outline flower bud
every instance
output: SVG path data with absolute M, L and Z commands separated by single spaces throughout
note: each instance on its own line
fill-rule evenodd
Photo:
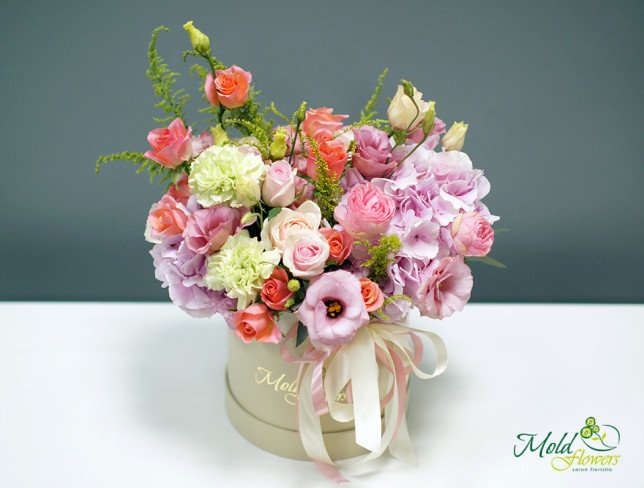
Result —
M 246 227 L 253 224 L 257 219 L 258 218 L 258 214 L 251 212 L 246 212 L 242 217 L 240 221 L 240 225 L 243 227 Z
M 276 160 L 282 159 L 285 155 L 287 150 L 286 137 L 286 132 L 281 128 L 276 131 L 274 135 L 272 143 L 269 150 L 271 159 Z
M 435 101 L 430 101 L 428 105 L 428 109 L 425 115 L 422 126 L 423 132 L 426 136 L 433 130 L 435 123 Z
M 459 151 L 463 148 L 466 133 L 468 129 L 468 124 L 461 122 L 455 122 L 443 137 L 442 142 L 442 146 L 444 151 Z
M 214 145 L 223 146 L 229 139 L 227 135 L 226 130 L 219 123 L 217 126 L 211 129 L 212 137 L 213 135 Z
M 296 121 L 301 123 L 305 119 L 306 115 L 307 105 L 305 101 L 303 101 L 295 114 Z
M 414 97 L 414 87 L 412 83 L 407 80 L 401 80 L 401 84 L 403 87 L 404 94 L 408 97 L 413 99 Z
M 295 293 L 296 292 L 300 290 L 300 284 L 299 280 L 295 279 L 292 279 L 288 281 L 287 286 L 288 290 Z
M 288 298 L 284 304 L 285 309 L 288 309 L 292 307 L 295 303 L 295 302 L 294 298 L 290 297 L 292 298 Z
M 210 42 L 208 37 L 198 29 L 193 26 L 193 21 L 188 21 L 183 26 L 184 30 L 188 33 L 192 47 L 196 51 L 203 56 L 206 56 L 210 54 Z

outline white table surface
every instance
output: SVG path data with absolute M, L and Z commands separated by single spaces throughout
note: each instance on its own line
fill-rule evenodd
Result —
M 251 446 L 230 427 L 224 411 L 225 324 L 220 320 L 193 320 L 169 304 L 0 303 L 0 488 L 35 487 L 51 488 L 278 487 L 283 488 L 332 486 L 310 464 L 276 457 Z M 412 468 L 387 457 L 377 463 L 378 471 L 352 470 L 355 487 L 616 487 L 644 487 L 644 305 L 485 305 L 471 304 L 462 313 L 442 322 L 421 319 L 418 324 L 441 334 L 447 344 L 451 361 L 445 374 L 434 380 L 414 382 L 408 421 L 421 466 Z M 514 458 L 513 451 L 517 433 L 575 432 L 589 415 L 620 428 L 622 438 L 618 449 L 621 459 L 611 472 L 557 472 L 535 454 Z

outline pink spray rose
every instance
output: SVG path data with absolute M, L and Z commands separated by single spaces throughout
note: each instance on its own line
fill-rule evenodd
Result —
M 216 205 L 211 207 L 195 211 L 190 217 L 183 233 L 186 244 L 189 249 L 200 254 L 204 254 L 208 255 L 217 251 L 224 245 L 228 238 L 235 233 L 240 224 L 241 218 L 248 210 L 244 208 L 232 208 L 225 205 Z
M 235 313 L 231 320 L 231 324 L 237 336 L 241 338 L 244 342 L 249 343 L 254 339 L 259 342 L 263 342 L 278 343 L 281 338 L 281 331 L 274 320 L 272 312 L 264 304 L 254 303 L 246 308 Z
M 179 117 L 171 122 L 167 128 L 159 128 L 151 130 L 146 138 L 153 149 L 147 151 L 143 156 L 165 166 L 171 168 L 176 168 L 184 161 L 188 160 L 192 155 L 192 144 L 191 140 L 192 130 L 189 126 L 186 130 L 183 122 Z
M 297 312 L 299 318 L 307 328 L 310 340 L 314 347 L 324 350 L 330 350 L 350 342 L 358 329 L 369 321 L 369 316 L 362 297 L 360 281 L 352 273 L 342 270 L 337 270 L 322 275 L 311 283 L 307 290 L 305 298 Z
M 329 176 L 336 181 L 341 177 L 348 158 L 344 141 L 336 139 L 318 143 L 318 148 L 321 158 L 327 163 L 329 171 Z M 317 162 L 313 152 L 311 149 L 307 162 L 307 174 L 312 180 L 317 180 Z
M 485 256 L 489 253 L 494 241 L 494 232 L 489 222 L 481 215 L 477 212 L 468 212 L 459 214 L 451 225 L 451 233 L 455 247 L 459 253 L 464 256 L 476 256 L 480 257 Z
M 207 74 L 204 87 L 207 98 L 212 105 L 217 106 L 222 105 L 227 108 L 231 109 L 240 107 L 244 105 L 248 99 L 252 74 L 234 65 L 225 70 L 216 70 L 214 81 L 211 73 Z
M 175 184 L 171 184 L 168 189 L 167 194 L 174 198 L 175 200 L 183 205 L 187 205 L 189 199 L 191 194 L 188 182 L 188 176 L 186 173 L 182 173 L 180 178 Z
M 347 196 L 345 205 L 338 205 L 334 212 L 334 217 L 350 235 L 358 239 L 370 238 L 385 232 L 388 228 L 395 211 L 395 204 L 392 198 L 387 195 L 379 188 L 370 183 L 357 184 L 351 189 Z
M 266 174 L 265 179 L 262 185 L 262 198 L 270 207 L 285 207 L 291 204 L 295 199 L 295 179 L 297 171 L 290 166 L 287 160 L 283 159 L 272 163 L 271 165 L 266 167 Z
M 323 132 L 333 134 L 343 128 L 342 120 L 348 118 L 348 115 L 333 115 L 333 109 L 331 108 L 322 107 L 317 109 L 311 109 L 307 110 L 304 122 L 303 121 L 302 127 L 303 131 L 306 135 L 317 139 L 317 135 Z
M 329 245 L 329 256 L 327 262 L 335 262 L 338 266 L 342 264 L 352 251 L 353 245 L 353 239 L 347 232 L 330 228 L 322 228 L 318 230 L 326 239 Z
M 263 284 L 261 291 L 261 295 L 262 299 L 267 306 L 274 310 L 285 310 L 285 302 L 295 294 L 289 290 L 287 286 L 289 280 L 287 272 L 283 268 L 275 267 L 270 276 Z
M 189 219 L 188 212 L 184 206 L 179 203 L 170 195 L 166 193 L 157 204 L 152 207 L 149 214 L 146 229 L 146 238 L 151 242 L 159 242 L 164 238 L 173 238 L 181 235 L 185 228 Z
M 361 289 L 361 293 L 367 312 L 372 312 L 381 308 L 384 302 L 384 296 L 378 284 L 367 278 L 360 278 Z
M 296 199 L 293 203 L 290 208 L 294 209 L 300 206 L 307 201 L 309 201 L 312 199 L 314 190 L 314 185 L 310 183 L 305 179 L 299 176 L 295 176 L 295 187 Z
M 422 315 L 437 319 L 451 316 L 456 311 L 461 311 L 470 298 L 473 282 L 472 274 L 469 267 L 464 262 L 463 257 L 446 257 L 439 261 L 434 261 L 428 270 L 432 273 L 421 283 L 416 293 L 418 301 L 417 305 Z
M 390 160 L 391 156 L 391 146 L 388 137 L 386 133 L 372 126 L 362 126 L 354 129 L 356 145 L 356 150 L 352 157 L 352 166 L 357 169 L 360 174 L 366 178 L 381 177 L 391 172 L 396 166 L 396 161 Z
M 212 133 L 209 131 L 203 131 L 202 133 L 196 136 L 193 136 L 191 141 L 193 154 L 195 157 L 202 153 L 203 151 L 214 144 L 214 139 Z
M 307 279 L 320 275 L 324 271 L 324 267 L 329 256 L 329 245 L 326 239 L 319 232 L 312 230 L 302 230 L 292 233 L 288 238 L 284 249 L 283 260 L 284 265 L 289 269 L 294 276 Z

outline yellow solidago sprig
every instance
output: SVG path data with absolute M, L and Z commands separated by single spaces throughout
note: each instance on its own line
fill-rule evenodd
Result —
M 321 156 L 316 140 L 310 137 L 306 137 L 316 160 L 316 178 L 314 182 L 315 189 L 314 193 L 316 201 L 320 209 L 323 218 L 332 223 L 334 210 L 340 201 L 343 191 L 339 181 L 334 180 L 330 175 L 328 164 Z
M 189 184 L 191 191 L 196 197 L 198 202 L 205 207 L 210 207 L 217 204 L 224 203 L 234 207 L 251 207 L 259 201 L 261 193 L 260 183 L 264 175 L 264 162 L 260 156 L 233 145 L 228 144 L 223 146 L 213 145 L 202 152 L 193 162 L 189 178 Z
M 262 243 L 255 237 L 251 238 L 247 230 L 243 230 L 228 238 L 221 250 L 210 257 L 207 263 L 208 271 L 204 279 L 206 286 L 213 290 L 225 290 L 229 297 L 238 300 L 237 309 L 242 310 L 254 301 L 264 282 L 271 274 L 274 268 L 280 262 L 280 252 L 276 250 L 267 251 Z
M 401 249 L 401 242 L 398 236 L 394 235 L 386 235 L 382 234 L 376 246 L 367 240 L 357 241 L 356 244 L 365 246 L 368 252 L 371 257 L 360 265 L 370 269 L 369 278 L 376 282 L 383 280 L 387 277 L 387 268 L 389 264 L 395 260 L 395 258 L 389 257 Z

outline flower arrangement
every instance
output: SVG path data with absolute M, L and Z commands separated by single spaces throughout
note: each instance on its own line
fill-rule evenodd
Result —
M 263 109 L 257 101 L 251 73 L 237 66 L 226 66 L 213 55 L 209 39 L 190 22 L 184 25 L 192 45 L 183 55 L 206 61 L 190 68 L 201 80 L 210 129 L 197 134 L 183 111 L 188 95 L 173 87 L 176 78 L 156 49 L 157 37 L 166 27 L 155 28 L 149 50 L 150 65 L 147 73 L 167 117 L 147 135 L 150 148 L 144 153 L 128 151 L 101 157 L 96 168 L 111 160 L 128 160 L 169 186 L 148 214 L 145 237 L 151 243 L 155 274 L 175 304 L 193 317 L 209 317 L 219 312 L 240 341 L 279 344 L 284 360 L 300 363 L 298 418 L 304 449 L 326 475 L 339 482 L 344 479 L 326 451 L 318 417 L 327 413 L 337 420 L 355 422 L 356 442 L 376 458 L 387 449 L 400 459 L 410 460 L 404 405 L 409 374 L 427 378 L 440 374 L 446 365 L 445 347 L 437 335 L 410 327 L 404 319 L 414 306 L 425 316 L 439 320 L 461 310 L 469 299 L 474 281 L 467 260 L 486 259 L 494 241 L 493 216 L 481 201 L 491 188 L 482 171 L 474 168 L 463 147 L 468 124 L 456 123 L 449 129 L 436 115 L 435 101 L 427 101 L 409 81 L 403 80 L 389 103 L 386 119 L 377 118 L 376 108 L 386 69 L 357 121 L 350 124 L 331 108 L 308 109 L 304 102 L 290 118 L 271 105 Z M 418 369 L 424 335 L 436 349 L 437 363 L 432 375 Z M 378 387 L 379 370 L 389 376 L 384 390 Z

